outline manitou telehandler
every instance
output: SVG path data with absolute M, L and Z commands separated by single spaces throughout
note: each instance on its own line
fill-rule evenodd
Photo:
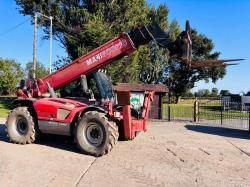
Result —
M 13 102 L 16 107 L 9 115 L 6 122 L 7 132 L 11 142 L 22 144 L 34 143 L 39 134 L 46 133 L 73 136 L 80 150 L 85 153 L 96 156 L 100 156 L 109 152 L 113 147 L 118 139 L 119 135 L 128 140 L 135 138 L 136 134 L 141 131 L 146 131 L 147 127 L 147 120 L 149 115 L 150 105 L 154 95 L 153 91 L 149 90 L 145 91 L 144 104 L 140 111 L 136 111 L 130 107 L 130 92 L 117 92 L 118 104 L 113 105 L 112 93 L 110 83 L 105 75 L 97 71 L 116 60 L 132 53 L 140 46 L 148 43 L 153 40 L 162 47 L 167 48 L 172 55 L 176 55 L 188 59 L 191 55 L 191 49 L 192 45 L 189 27 L 187 22 L 186 31 L 183 31 L 175 42 L 171 42 L 166 34 L 156 23 L 146 26 L 140 25 L 132 29 L 128 33 L 124 33 L 74 61 L 55 72 L 43 78 L 34 80 L 22 80 L 17 90 L 17 99 Z M 83 94 L 87 98 L 85 102 L 80 102 L 72 99 L 58 98 L 54 91 L 59 89 L 80 78 Z M 99 100 L 94 98 L 94 94 L 88 87 L 87 76 L 94 75 L 100 95 Z

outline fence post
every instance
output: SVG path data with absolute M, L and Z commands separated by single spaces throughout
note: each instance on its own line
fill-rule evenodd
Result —
M 224 101 L 222 100 L 222 96 L 220 99 L 221 103 L 221 125 L 223 125 L 223 112 L 224 106 L 223 108 L 224 104 Z
M 248 115 L 248 123 L 249 121 L 248 125 L 249 123 L 249 129 L 248 129 L 250 133 L 250 106 L 248 106 L 248 113 L 249 117 Z
M 162 94 L 159 94 L 158 108 L 158 119 L 162 120 L 162 96 L 163 98 Z
M 168 104 L 168 119 L 169 123 L 171 120 L 171 116 L 170 111 L 171 113 L 170 104 Z
M 198 109 L 199 111 L 198 107 L 199 103 L 198 105 L 198 99 L 196 96 L 194 104 L 194 122 L 197 122 L 198 120 Z

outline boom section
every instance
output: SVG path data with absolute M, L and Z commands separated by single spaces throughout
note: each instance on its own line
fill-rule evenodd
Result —
M 135 51 L 136 49 L 133 43 L 128 34 L 123 33 L 117 37 L 111 40 L 90 52 L 68 64 L 62 68 L 55 72 L 39 80 L 38 79 L 38 84 L 40 92 L 43 93 L 47 91 L 48 87 L 47 83 L 49 83 L 54 89 L 58 89 L 80 77 L 83 74 L 87 75 L 93 73 L 99 69 L 104 67 L 113 61 L 131 53 Z

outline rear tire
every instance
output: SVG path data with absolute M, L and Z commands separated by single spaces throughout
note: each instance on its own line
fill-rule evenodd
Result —
M 118 132 L 118 128 L 114 122 L 108 120 L 108 119 L 105 115 L 105 114 L 97 112 L 98 111 L 91 111 L 84 114 L 77 127 L 75 136 L 77 144 L 82 152 L 95 156 L 101 156 L 108 153 L 113 148 L 115 144 L 118 139 L 119 134 Z
M 35 140 L 35 134 L 36 136 L 35 129 L 35 125 L 34 120 L 29 111 L 27 107 L 17 107 L 19 108 L 15 108 L 9 115 L 6 122 L 7 132 L 11 142 L 21 144 L 26 144 L 33 143 Z

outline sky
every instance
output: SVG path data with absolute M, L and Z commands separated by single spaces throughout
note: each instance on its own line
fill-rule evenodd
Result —
M 164 3 L 168 6 L 170 11 L 169 18 L 170 21 L 176 19 L 180 24 L 183 29 L 184 27 L 186 19 L 190 20 L 191 27 L 195 28 L 201 33 L 212 39 L 215 45 L 215 51 L 220 51 L 221 53 L 220 59 L 242 58 L 247 59 L 236 66 L 228 67 L 226 76 L 215 84 L 202 81 L 198 82 L 192 91 L 196 91 L 200 89 L 212 89 L 214 86 L 220 90 L 224 89 L 229 90 L 233 93 L 247 92 L 250 88 L 250 12 L 250 0 L 148 0 L 148 4 L 157 6 L 162 3 Z M 0 58 L 9 58 L 17 60 L 24 68 L 26 63 L 32 61 L 33 51 L 33 26 L 31 23 L 31 18 L 20 14 L 14 0 L 0 0 Z M 38 30 L 37 53 L 37 59 L 47 67 L 49 67 L 49 40 L 42 40 L 44 34 L 41 28 Z M 57 56 L 66 56 L 65 48 L 64 50 L 57 41 L 53 41 L 53 61 L 57 60 Z

